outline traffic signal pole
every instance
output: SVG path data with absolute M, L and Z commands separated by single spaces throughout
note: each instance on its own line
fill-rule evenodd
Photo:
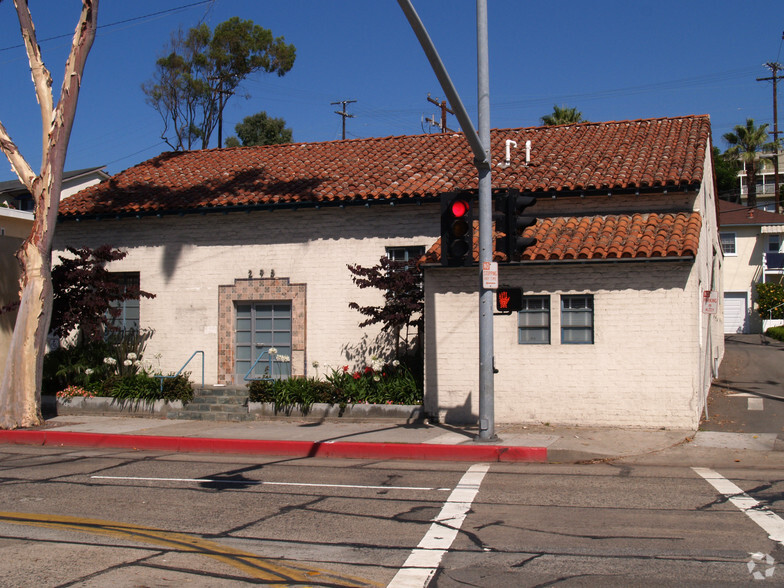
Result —
M 479 206 L 479 272 L 477 276 L 480 294 L 479 305 L 479 430 L 478 441 L 491 441 L 495 439 L 493 360 L 493 291 L 483 288 L 481 272 L 486 262 L 492 262 L 492 192 L 489 109 L 489 72 L 487 10 L 487 0 L 476 0 L 477 26 L 477 52 L 478 134 L 475 129 L 461 100 L 420 18 L 409 0 L 397 0 L 422 47 L 451 106 L 474 155 L 474 163 L 478 172 Z
M 492 190 L 490 140 L 489 67 L 487 18 L 487 0 L 476 0 L 477 26 L 477 85 L 479 137 L 484 148 L 485 157 L 482 164 L 477 163 L 479 204 L 479 265 L 480 271 L 478 276 L 480 293 L 479 314 L 479 441 L 490 441 L 495 439 L 494 396 L 494 368 L 493 313 L 494 291 L 484 288 L 481 273 L 484 267 L 493 260 L 492 217 Z

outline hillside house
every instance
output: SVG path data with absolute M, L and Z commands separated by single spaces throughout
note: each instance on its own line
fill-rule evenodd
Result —
M 206 352 L 206 382 L 238 386 L 259 349 L 271 344 L 291 357 L 291 375 L 323 376 L 330 367 L 363 365 L 369 355 L 389 351 L 389 341 L 376 330 L 357 327 L 362 318 L 348 303 L 379 304 L 380 294 L 354 286 L 346 264 L 375 265 L 383 255 L 412 260 L 431 250 L 425 270 L 425 402 L 428 412 L 448 421 L 475 421 L 478 379 L 476 268 L 441 268 L 432 254 L 440 232 L 440 195 L 447 191 L 477 189 L 477 175 L 472 155 L 461 133 L 164 153 L 70 197 L 61 204 L 56 247 L 114 245 L 129 253 L 109 268 L 157 297 L 138 301 L 138 325 L 155 329 L 146 356 L 159 355 L 161 369 L 174 372 L 196 349 Z M 515 188 L 540 198 L 533 210 L 541 220 L 531 229 L 539 241 L 522 263 L 502 266 L 503 281 L 526 288 L 528 310 L 495 320 L 497 422 L 554 422 L 596 425 L 689 427 L 697 424 L 712 374 L 723 353 L 721 314 L 703 313 L 703 291 L 721 291 L 721 261 L 710 149 L 710 121 L 703 116 L 492 131 L 493 189 Z M 522 145 L 531 140 L 530 161 L 518 150 L 504 163 L 506 140 Z M 550 339 L 540 344 L 528 344 L 546 333 Z
M 742 333 L 763 333 L 762 318 L 753 310 L 756 299 L 755 283 L 780 282 L 784 279 L 784 215 L 778 214 L 733 203 L 719 200 L 720 220 L 720 236 L 724 257 L 724 332 L 729 334 Z

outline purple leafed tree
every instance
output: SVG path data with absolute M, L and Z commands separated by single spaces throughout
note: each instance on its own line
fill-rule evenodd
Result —
M 362 327 L 374 324 L 381 324 L 383 331 L 392 333 L 395 339 L 395 348 L 396 356 L 400 356 L 401 344 L 405 345 L 407 352 L 413 338 L 417 337 L 423 322 L 423 295 L 421 270 L 415 265 L 404 262 L 391 260 L 384 255 L 378 265 L 366 268 L 358 265 L 348 265 L 353 281 L 360 289 L 375 288 L 383 292 L 384 304 L 373 306 L 361 306 L 355 302 L 350 302 L 349 307 L 358 311 L 367 317 L 359 326 Z

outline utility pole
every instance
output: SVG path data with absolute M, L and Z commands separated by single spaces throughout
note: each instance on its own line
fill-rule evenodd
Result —
M 343 100 L 341 101 L 331 102 L 331 105 L 342 105 L 342 111 L 336 111 L 334 112 L 342 117 L 342 139 L 345 140 L 346 138 L 346 118 L 354 118 L 354 115 L 346 113 L 346 105 L 350 103 L 355 103 L 357 100 Z
M 487 0 L 476 0 L 477 30 L 477 69 L 478 131 L 474 126 L 431 39 L 410 0 L 397 0 L 423 49 L 442 88 L 454 110 L 457 119 L 474 156 L 474 164 L 477 170 L 479 201 L 479 267 L 492 264 L 492 190 L 490 140 L 489 68 L 487 16 Z M 475 277 L 480 281 L 479 295 L 479 433 L 476 440 L 486 442 L 495 440 L 493 350 L 493 291 L 481 284 L 482 268 Z
M 447 113 L 455 115 L 455 112 L 447 106 L 446 100 L 442 100 L 440 103 L 434 99 L 428 93 L 427 100 L 433 104 L 439 107 L 441 111 L 441 122 L 439 126 L 441 133 L 454 132 L 447 127 Z
M 774 173 L 774 190 L 775 212 L 780 214 L 780 193 L 779 170 L 779 150 L 778 137 L 779 133 L 778 129 L 777 106 L 777 80 L 784 79 L 784 75 L 779 75 L 778 72 L 783 69 L 781 64 L 777 62 L 768 62 L 763 65 L 772 71 L 771 77 L 761 78 L 757 78 L 757 81 L 772 81 L 773 89 L 773 113 L 774 129 L 773 133 L 774 141 L 774 155 L 773 159 Z M 781 38 L 784 39 L 784 33 Z

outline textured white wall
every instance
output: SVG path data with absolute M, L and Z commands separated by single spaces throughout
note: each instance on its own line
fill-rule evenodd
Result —
M 142 289 L 157 295 L 154 300 L 141 299 L 141 326 L 156 329 L 147 349 L 147 360 L 160 353 L 164 371 L 178 370 L 195 349 L 206 351 L 206 383 L 217 381 L 218 285 L 232 285 L 237 278 L 247 278 L 250 270 L 256 279 L 263 268 L 267 278 L 273 269 L 276 277 L 307 285 L 307 375 L 316 375 L 311 363 L 318 360 L 320 376 L 328 367 L 352 364 L 378 350 L 373 346 L 379 329 L 358 327 L 364 316 L 347 306 L 351 300 L 363 305 L 382 303 L 381 293 L 373 289 L 361 290 L 354 285 L 346 264 L 376 265 L 388 246 L 431 246 L 439 231 L 439 204 L 334 208 L 285 211 L 152 217 L 59 223 L 56 250 L 66 245 L 95 247 L 106 242 L 129 252 L 125 259 L 111 264 L 110 271 L 139 271 Z M 193 374 L 201 373 L 197 362 Z
M 699 409 L 695 379 L 699 346 L 696 290 L 689 282 L 691 263 L 642 263 L 551 265 L 501 269 L 502 284 L 523 287 L 526 295 L 550 295 L 551 310 L 551 343 L 547 345 L 519 345 L 517 334 L 517 314 L 494 317 L 495 377 L 495 415 L 497 423 L 559 423 L 611 426 L 653 427 L 692 427 Z M 472 421 L 478 414 L 478 295 L 464 287 L 473 280 L 471 271 L 431 270 L 426 277 L 428 286 L 426 368 L 426 410 L 449 422 Z M 594 294 L 594 345 L 562 345 L 560 336 L 560 294 Z

